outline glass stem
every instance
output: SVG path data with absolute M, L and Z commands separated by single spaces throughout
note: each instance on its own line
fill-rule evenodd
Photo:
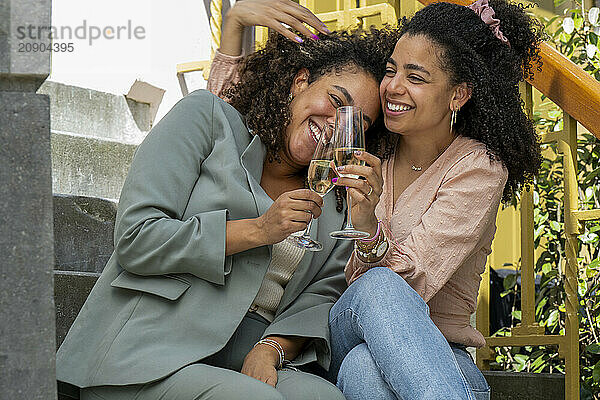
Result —
M 354 227 L 352 223 L 351 214 L 351 197 L 349 193 L 348 189 L 346 186 L 347 204 L 347 219 L 346 226 L 343 230 L 354 230 Z
M 310 229 L 313 221 L 312 214 L 311 215 L 311 219 L 308 224 L 306 228 L 305 229 L 304 233 L 302 235 L 303 238 L 310 239 Z

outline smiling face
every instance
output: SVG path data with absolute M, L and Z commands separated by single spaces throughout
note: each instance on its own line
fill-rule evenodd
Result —
M 292 91 L 294 98 L 290 105 L 292 117 L 286 131 L 286 145 L 282 156 L 289 164 L 299 168 L 305 167 L 309 164 L 317 144 L 321 128 L 326 125 L 334 123 L 336 108 L 345 105 L 354 105 L 362 107 L 366 129 L 376 119 L 380 111 L 380 105 L 378 97 L 378 84 L 373 76 L 353 66 L 349 66 L 338 72 L 334 71 L 324 75 L 309 83 L 309 76 L 308 71 L 304 69 L 298 72 L 294 80 Z
M 397 43 L 393 53 L 386 66 L 386 74 L 380 85 L 380 97 L 383 108 L 385 125 L 392 132 L 404 135 L 411 135 L 428 132 L 439 133 L 445 130 L 449 132 L 450 114 L 450 104 L 455 98 L 456 88 L 451 87 L 448 74 L 440 68 L 439 62 L 440 49 L 425 36 L 404 35 Z

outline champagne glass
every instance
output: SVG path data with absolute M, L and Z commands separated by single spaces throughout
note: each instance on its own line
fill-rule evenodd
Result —
M 365 151 L 365 141 L 362 110 L 357 106 L 344 106 L 337 108 L 336 113 L 335 126 L 333 138 L 334 146 L 334 157 L 336 166 L 355 165 L 365 165 L 364 161 L 358 159 L 355 154 L 355 151 Z M 369 233 L 357 230 L 353 227 L 351 217 L 351 198 L 347 189 L 347 221 L 344 229 L 330 233 L 331 237 L 338 239 L 344 239 L 349 240 L 365 238 L 371 235 Z M 338 173 L 340 176 L 358 179 L 359 175 Z
M 333 134 L 333 130 L 328 124 L 320 130 L 321 134 L 311 161 L 308 168 L 308 184 L 310 189 L 322 197 L 324 197 L 334 186 L 331 180 L 335 177 L 334 166 L 333 162 L 334 156 L 334 149 L 332 140 Z M 303 233 L 299 236 L 292 235 L 289 239 L 296 246 L 312 251 L 320 251 L 323 247 L 321 243 L 315 240 L 310 237 L 310 229 L 312 222 L 312 218 Z

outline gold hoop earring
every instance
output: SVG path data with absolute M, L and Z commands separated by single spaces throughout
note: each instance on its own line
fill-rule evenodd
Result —
M 452 134 L 455 125 L 457 121 L 457 117 L 458 111 L 459 109 L 455 110 L 452 110 L 451 116 L 450 127 L 450 131 Z

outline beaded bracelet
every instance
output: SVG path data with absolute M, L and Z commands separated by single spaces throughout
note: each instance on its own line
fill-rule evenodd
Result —
M 267 338 L 265 338 L 260 340 L 252 347 L 255 347 L 260 344 L 268 345 L 276 350 L 279 356 L 279 361 L 278 365 L 275 369 L 280 369 L 284 363 L 285 359 L 285 353 L 283 348 L 280 343 L 275 340 Z

